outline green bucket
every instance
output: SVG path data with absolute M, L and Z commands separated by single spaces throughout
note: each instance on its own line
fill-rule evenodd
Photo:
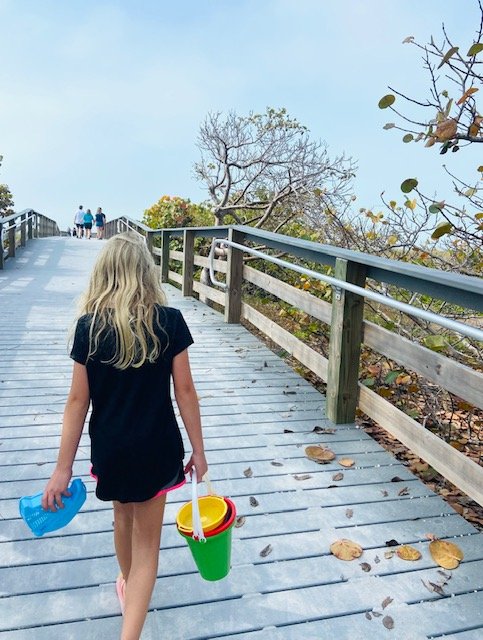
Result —
M 202 578 L 208 581 L 215 581 L 220 580 L 226 577 L 230 571 L 231 547 L 233 524 L 223 531 L 210 537 L 206 537 L 205 541 L 201 542 L 188 535 L 180 531 L 179 532 L 186 540 L 191 551 L 194 560 Z

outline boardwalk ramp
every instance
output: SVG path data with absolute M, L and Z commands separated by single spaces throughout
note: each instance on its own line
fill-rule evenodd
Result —
M 234 530 L 231 574 L 221 582 L 205 583 L 197 573 L 187 547 L 174 528 L 176 510 L 191 496 L 187 486 L 170 495 L 167 507 L 157 580 L 142 640 L 193 640 L 198 639 L 271 640 L 388 638 L 414 640 L 445 637 L 454 640 L 475 640 L 483 638 L 483 536 L 364 432 L 352 424 L 333 427 L 324 417 L 324 397 L 241 325 L 226 325 L 219 313 L 167 286 L 170 304 L 182 310 L 195 338 L 190 355 L 201 406 L 210 473 L 217 491 L 233 498 L 244 523 Z M 55 465 L 63 407 L 70 383 L 71 364 L 66 347 L 67 332 L 74 318 L 74 300 L 83 287 L 102 242 L 57 238 L 32 241 L 0 274 L 0 638 L 12 640 L 95 640 L 119 637 L 121 618 L 114 585 L 117 569 L 112 540 L 112 509 L 96 499 L 89 473 L 89 437 L 83 434 L 73 472 L 87 483 L 88 498 L 82 511 L 65 530 L 34 540 L 18 515 L 18 498 L 42 490 Z M 429 554 L 427 533 L 456 542 L 464 552 L 464 560 L 454 572 L 437 567 Z M 329 545 L 340 537 L 356 541 L 365 549 L 360 559 L 345 563 L 330 554 Z M 328 444 L 338 458 L 323 467 L 305 458 L 306 444 Z M 405 562 L 392 553 L 395 544 L 408 544 L 421 550 L 422 560 Z M 344 457 L 354 459 L 354 466 L 345 469 L 337 461 Z

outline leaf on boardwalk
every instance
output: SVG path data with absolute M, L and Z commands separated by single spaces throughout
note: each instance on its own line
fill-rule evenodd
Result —
M 334 434 L 336 433 L 336 429 L 332 428 L 324 428 L 319 426 L 315 426 L 312 431 L 315 433 L 320 434 Z
M 372 614 L 375 617 L 382 617 L 382 613 L 381 613 L 377 611 L 373 611 Z
M 395 546 L 399 546 L 400 543 L 398 541 L 394 539 L 391 539 L 387 541 L 386 540 L 385 545 L 391 547 Z
M 343 480 L 344 476 L 345 475 L 341 472 L 338 472 L 332 476 L 332 480 L 335 481 L 339 481 Z
M 374 558 L 374 562 L 375 564 L 379 564 L 380 563 L 380 559 L 379 556 L 376 555 Z
M 272 466 L 281 467 L 283 466 L 283 463 L 276 461 L 272 461 L 271 464 Z
M 391 482 L 403 482 L 404 480 L 398 476 L 394 476 L 396 477 L 391 478 Z
M 433 541 L 438 540 L 437 536 L 435 534 L 431 533 L 426 533 L 425 536 L 428 540 Z
M 387 497 L 388 496 L 388 492 L 385 490 L 381 490 L 381 492 L 383 496 L 383 497 Z
M 399 490 L 397 495 L 400 496 L 402 496 L 409 495 L 409 491 L 408 487 L 404 487 L 400 490 Z
M 262 557 L 265 557 L 269 555 L 272 551 L 273 550 L 271 544 L 268 544 L 260 553 L 259 555 Z
M 383 610 L 393 602 L 393 599 L 389 596 L 387 596 L 383 601 L 381 604 L 381 606 Z
M 308 474 L 304 474 L 300 475 L 294 474 L 293 476 L 295 480 L 299 481 L 303 481 L 311 478 L 312 476 Z
M 355 559 L 361 556 L 363 552 L 362 547 L 358 544 L 354 542 L 347 539 L 340 539 L 330 545 L 330 549 L 331 553 L 339 559 L 343 560 L 348 561 Z
M 305 453 L 307 457 L 311 460 L 320 464 L 326 464 L 335 459 L 335 453 L 329 449 L 326 449 L 318 445 L 312 445 L 305 448 Z
M 421 581 L 424 586 L 428 591 L 432 593 L 435 592 L 439 594 L 440 595 L 445 595 L 444 591 L 441 585 L 439 585 L 430 581 L 429 580 L 427 584 L 424 580 L 421 579 Z
M 294 391 L 283 390 L 283 394 L 286 395 L 296 395 L 297 393 L 298 392 Z
M 294 431 L 290 429 L 284 429 L 284 431 L 282 432 L 287 433 L 294 433 Z
M 366 619 L 371 620 L 372 620 L 372 618 L 371 613 L 367 612 L 365 614 Z
M 389 629 L 393 629 L 394 627 L 394 621 L 392 617 L 390 616 L 385 616 L 382 621 L 383 624 L 385 628 Z
M 361 563 L 360 562 L 360 566 L 362 570 L 362 571 L 366 572 L 370 572 L 372 567 L 371 566 L 369 563 L 365 562 Z
M 353 509 L 348 508 L 345 513 L 346 517 L 350 519 L 351 518 L 353 517 Z
M 397 556 L 403 560 L 410 561 L 415 561 L 420 560 L 422 556 L 421 552 L 417 549 L 409 545 L 403 545 L 396 550 Z
M 395 555 L 395 551 L 386 551 L 385 553 L 384 551 L 384 556 L 386 559 L 390 559 Z
M 249 467 L 243 471 L 243 473 L 245 476 L 245 477 L 249 478 L 253 476 L 253 472 L 251 468 L 252 467 Z
M 243 526 L 245 524 L 246 518 L 243 516 L 237 516 L 235 522 L 235 528 L 239 528 Z
M 258 501 L 255 497 L 251 496 L 249 500 L 252 507 L 256 507 L 259 506 L 259 502 Z
M 434 540 L 429 545 L 429 550 L 434 561 L 440 566 L 445 569 L 449 569 L 449 570 L 457 568 L 464 556 L 460 548 L 455 544 L 450 542 L 439 540 Z
M 341 466 L 348 468 L 352 467 L 355 463 L 356 462 L 352 459 L 348 458 L 341 458 L 343 459 L 339 459 L 338 462 Z

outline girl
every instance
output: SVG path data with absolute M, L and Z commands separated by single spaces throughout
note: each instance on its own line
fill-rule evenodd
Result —
M 99 239 L 103 239 L 104 237 L 104 232 L 106 217 L 104 213 L 103 214 L 102 209 L 103 208 L 99 207 L 96 212 L 95 219 L 97 230 L 97 238 Z
M 90 239 L 91 238 L 91 234 L 92 226 L 94 218 L 92 214 L 90 209 L 87 209 L 87 210 L 84 216 L 84 227 L 86 235 L 86 239 Z
M 99 499 L 114 502 L 114 544 L 121 572 L 115 584 L 124 616 L 120 640 L 138 640 L 142 631 L 157 573 L 161 529 L 167 492 L 184 484 L 184 475 L 195 468 L 199 479 L 207 472 L 207 466 L 204 451 L 198 402 L 190 371 L 187 348 L 194 341 L 179 310 L 164 306 L 165 298 L 159 286 L 154 262 L 142 239 L 133 233 L 124 233 L 109 239 L 98 258 L 82 302 L 71 354 L 74 361 L 72 383 L 64 413 L 61 443 L 56 468 L 44 491 L 42 507 L 53 511 L 63 507 L 62 495 L 69 496 L 67 488 L 72 475 L 72 467 L 90 402 L 92 407 L 89 429 L 91 444 L 91 473 L 97 480 L 96 494 Z M 175 397 L 194 452 L 183 470 L 183 444 L 172 406 L 169 390 L 172 375 Z

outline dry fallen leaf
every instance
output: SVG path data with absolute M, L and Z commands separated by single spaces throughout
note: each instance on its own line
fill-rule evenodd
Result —
M 394 476 L 396 477 L 391 478 L 391 482 L 403 482 L 403 479 L 398 476 Z
M 336 433 L 336 429 L 330 428 L 324 428 L 319 426 L 315 426 L 312 431 L 318 434 L 334 434 Z
M 353 514 L 353 510 L 351 509 L 346 509 L 346 510 L 345 514 L 348 519 L 352 518 Z
M 271 465 L 278 467 L 284 466 L 283 465 L 283 463 L 275 461 L 273 461 L 272 460 Z
M 384 609 L 388 606 L 393 602 L 393 599 L 389 596 L 387 596 L 383 601 L 381 604 L 382 609 Z
M 340 481 L 344 478 L 344 474 L 342 472 L 338 472 L 332 476 L 332 480 L 335 481 Z
M 371 620 L 372 620 L 372 617 L 370 613 L 368 612 L 366 612 L 365 615 L 366 619 Z
M 272 551 L 273 550 L 271 544 L 268 544 L 260 553 L 259 555 L 262 557 L 265 557 L 269 555 Z
M 284 431 L 282 432 L 287 433 L 294 433 L 294 431 L 290 429 L 284 429 Z
M 438 540 L 437 536 L 435 534 L 431 533 L 426 533 L 425 536 L 428 540 L 433 541 Z
M 371 570 L 371 566 L 369 563 L 365 562 L 361 563 L 360 564 L 361 569 L 365 572 L 370 572 Z
M 400 496 L 410 495 L 409 494 L 409 489 L 406 487 L 404 487 L 400 490 L 399 490 L 397 495 Z
M 330 552 L 334 555 L 339 559 L 343 560 L 348 561 L 352 560 L 361 556 L 363 552 L 362 547 L 356 543 L 347 539 L 340 539 L 330 545 Z
M 375 564 L 379 564 L 380 562 L 380 558 L 376 555 L 374 558 L 374 562 Z
M 394 627 L 394 621 L 392 617 L 390 616 L 385 616 L 382 621 L 383 624 L 385 628 L 389 629 L 393 629 Z
M 250 501 L 250 505 L 254 507 L 258 506 L 259 504 L 258 500 L 255 497 L 251 496 L 249 500 Z
M 375 617 L 381 617 L 382 615 L 383 614 L 377 611 L 373 611 L 372 614 Z
M 382 490 L 381 492 L 383 496 L 383 497 L 387 497 L 388 496 L 388 492 L 386 490 Z
M 295 474 L 294 476 L 293 474 L 294 479 L 298 481 L 303 481 L 311 478 L 312 476 L 308 474 L 304 474 L 300 475 Z
M 386 546 L 392 547 L 395 546 L 399 546 L 400 543 L 396 540 L 394 539 L 392 539 L 385 542 Z
M 326 449 L 318 445 L 313 445 L 305 447 L 305 453 L 307 457 L 311 460 L 316 462 L 320 464 L 325 464 L 335 459 L 335 453 L 329 449 Z
M 338 463 L 342 466 L 347 468 L 352 467 L 355 463 L 356 462 L 352 459 L 348 458 L 343 458 L 338 460 Z
M 415 561 L 419 560 L 422 556 L 419 550 L 409 545 L 403 545 L 396 550 L 398 557 L 404 560 L 411 561 Z
M 253 472 L 251 468 L 251 466 L 243 471 L 243 473 L 245 476 L 245 477 L 249 478 L 253 476 Z
M 386 559 L 390 559 L 395 555 L 395 551 L 386 551 L 385 553 L 384 551 L 384 556 Z
M 464 556 L 462 551 L 456 544 L 440 540 L 434 540 L 429 544 L 429 548 L 432 558 L 437 564 L 445 569 L 454 569 L 458 567 L 460 562 Z
M 243 516 L 237 516 L 235 522 L 235 528 L 239 528 L 243 526 L 245 523 L 246 518 Z

